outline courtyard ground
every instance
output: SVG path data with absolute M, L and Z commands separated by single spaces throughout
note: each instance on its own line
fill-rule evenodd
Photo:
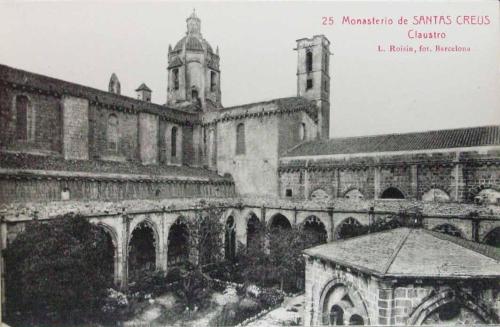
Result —
M 172 293 L 168 293 L 150 301 L 133 319 L 129 320 L 124 323 L 124 327 L 153 326 L 181 326 L 185 327 L 206 326 L 210 326 L 210 320 L 218 314 L 224 304 L 238 301 L 237 297 L 228 296 L 228 294 L 216 293 L 212 294 L 212 305 L 208 308 L 202 311 L 188 313 L 184 313 L 180 316 L 174 316 L 172 313 L 176 300 Z M 304 295 L 300 295 L 293 297 L 286 297 L 284 301 L 280 307 L 268 313 L 247 325 L 250 327 L 297 326 L 302 324 L 304 301 Z
M 264 327 L 287 326 L 299 326 L 303 324 L 302 321 L 304 306 L 304 295 L 303 294 L 293 297 L 286 297 L 284 301 L 280 307 L 276 309 L 271 311 L 265 315 L 261 317 L 255 321 L 245 326 L 250 327 Z

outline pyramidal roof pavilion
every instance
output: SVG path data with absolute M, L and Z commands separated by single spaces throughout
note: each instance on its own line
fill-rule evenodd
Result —
M 392 230 L 370 234 L 334 242 L 314 247 L 304 251 L 305 255 L 324 260 L 380 277 L 429 278 L 463 279 L 494 278 L 500 277 L 500 249 L 437 232 L 419 228 L 398 228 Z

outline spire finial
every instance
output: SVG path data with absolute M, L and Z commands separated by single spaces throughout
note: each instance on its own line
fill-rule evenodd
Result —
M 187 34 L 200 34 L 201 32 L 200 30 L 201 20 L 197 17 L 195 8 L 193 8 L 193 11 L 191 15 L 186 19 L 187 25 Z

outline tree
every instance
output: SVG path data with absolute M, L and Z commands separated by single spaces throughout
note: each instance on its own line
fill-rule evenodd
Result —
M 208 205 L 208 206 L 197 211 L 194 219 L 187 219 L 186 221 L 189 233 L 189 245 L 192 262 L 197 270 L 201 270 L 202 266 L 222 260 L 223 239 L 224 229 L 224 225 L 221 221 L 223 210 L 212 205 Z
M 102 299 L 106 296 L 106 289 L 112 285 L 112 277 L 109 273 L 109 267 L 104 263 L 112 261 L 113 252 L 109 253 L 108 242 L 108 237 L 102 229 L 90 223 L 84 218 L 71 215 L 65 215 L 45 222 L 35 221 L 28 223 L 25 228 L 9 246 L 4 253 L 6 265 L 7 310 L 13 318 L 16 311 L 18 316 L 33 324 L 43 323 L 58 324 L 68 324 L 91 320 L 98 313 Z

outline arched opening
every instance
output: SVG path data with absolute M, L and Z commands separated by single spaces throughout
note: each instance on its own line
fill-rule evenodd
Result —
M 476 325 L 485 323 L 484 319 L 474 311 L 468 308 L 461 303 L 457 301 L 451 301 L 440 306 L 429 315 L 425 319 L 421 324 L 423 325 Z
M 423 201 L 436 202 L 446 202 L 450 201 L 450 197 L 449 196 L 446 192 L 442 190 L 437 188 L 433 188 L 426 192 L 422 195 L 422 199 Z
M 303 123 L 300 123 L 299 130 L 299 137 L 301 141 L 307 140 L 306 139 L 306 127 L 305 123 L 301 122 Z
M 307 51 L 306 54 L 306 71 L 309 72 L 307 73 L 312 72 L 313 68 L 313 55 L 311 51 Z
M 306 233 L 307 233 L 307 237 L 311 244 L 309 245 L 313 246 L 314 245 L 326 243 L 327 239 L 327 232 L 325 226 L 320 219 L 315 216 L 310 216 L 304 221 L 303 228 Z
M 236 132 L 236 154 L 245 154 L 246 150 L 245 145 L 245 126 L 242 122 L 237 125 Z
M 129 279 L 133 280 L 140 276 L 144 271 L 154 271 L 156 267 L 156 239 L 154 230 L 148 223 L 142 222 L 133 230 L 129 244 L 129 252 L 128 263 Z
M 111 114 L 108 118 L 107 131 L 107 136 L 108 150 L 114 153 L 118 152 L 119 144 L 118 118 L 115 114 Z
M 271 219 L 270 228 L 273 229 L 289 229 L 291 228 L 291 224 L 287 218 L 284 215 L 280 214 L 275 214 Z
M 179 88 L 179 70 L 177 68 L 172 70 L 173 78 L 173 82 L 174 90 L 178 90 Z
M 215 92 L 217 88 L 217 81 L 216 76 L 217 78 L 217 73 L 213 71 L 211 71 L 210 74 L 210 88 L 211 92 Z
M 108 230 L 101 228 L 103 235 L 105 238 L 105 247 L 104 251 L 105 257 L 104 262 L 102 262 L 102 267 L 105 274 L 109 279 L 111 285 L 114 279 L 115 265 L 115 260 L 116 260 L 115 256 L 116 248 L 112 236 Z
M 185 263 L 189 260 L 189 231 L 187 225 L 183 220 L 184 219 L 179 218 L 170 228 L 168 236 L 168 265 L 179 265 Z
M 462 234 L 459 229 L 454 226 L 450 224 L 441 224 L 443 225 L 436 226 L 433 230 L 441 233 L 446 234 L 457 237 L 464 238 Z
M 15 97 L 16 113 L 16 136 L 18 140 L 27 141 L 31 141 L 35 139 L 35 118 L 34 111 L 31 104 L 29 98 L 23 95 L 20 95 Z
M 339 306 L 337 305 L 333 305 L 330 311 L 330 315 L 329 324 L 332 325 L 344 325 L 344 313 L 343 309 Z
M 496 247 L 500 247 L 500 227 L 496 227 L 487 234 L 484 240 L 484 243 L 488 245 Z
M 261 249 L 263 241 L 262 238 L 263 227 L 259 219 L 254 213 L 250 213 L 247 223 L 247 232 L 246 243 L 247 249 Z
M 349 321 L 349 325 L 353 325 L 358 326 L 364 325 L 364 321 L 362 317 L 361 316 L 357 314 L 354 314 L 350 317 Z
M 175 125 L 171 130 L 171 157 L 176 157 L 177 155 L 177 145 L 178 129 Z
M 351 190 L 345 193 L 344 197 L 350 199 L 360 200 L 364 198 L 364 196 L 360 190 L 356 189 L 351 189 Z
M 403 193 L 398 189 L 394 187 L 389 187 L 382 193 L 381 198 L 384 199 L 404 199 L 405 197 Z
M 340 223 L 337 227 L 335 234 L 335 238 L 336 240 L 341 239 L 345 239 L 361 235 L 364 232 L 361 223 L 357 220 L 351 217 L 349 217 Z
M 236 252 L 236 240 L 235 221 L 233 216 L 229 216 L 226 221 L 225 228 L 225 259 L 231 261 L 235 260 Z

